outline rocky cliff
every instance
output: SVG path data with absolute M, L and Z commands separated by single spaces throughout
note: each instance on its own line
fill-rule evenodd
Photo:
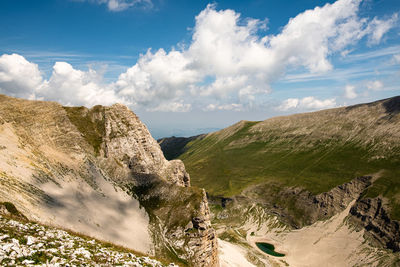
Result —
M 128 182 L 147 183 L 150 177 L 156 175 L 174 184 L 181 186 L 190 186 L 190 178 L 183 164 L 180 160 L 167 161 L 163 155 L 158 144 L 152 137 L 147 128 L 139 119 L 136 115 L 125 106 L 120 104 L 116 104 L 110 107 L 97 106 L 89 110 L 83 107 L 78 108 L 64 107 L 69 119 L 77 128 L 88 143 L 92 145 L 95 152 L 106 166 L 113 170 L 126 171 L 113 175 L 121 183 Z M 109 158 L 113 158 L 115 162 L 122 169 L 115 166 L 107 166 Z
M 278 204 L 270 208 L 277 211 L 280 214 L 284 215 L 286 221 L 291 225 L 300 228 L 306 225 L 310 225 L 320 220 L 324 220 L 328 219 L 344 210 L 351 202 L 359 198 L 362 193 L 371 185 L 372 176 L 362 176 L 354 179 L 347 183 L 345 183 L 334 188 L 329 191 L 314 195 L 306 190 L 303 190 L 299 188 L 288 188 L 282 191 L 280 198 L 288 200 L 293 200 L 293 206 L 289 207 L 281 206 Z M 297 213 L 297 216 L 292 215 Z M 289 211 L 288 209 L 293 209 Z
M 192 256 L 195 260 L 196 266 L 209 266 L 218 265 L 218 256 L 215 252 L 215 248 L 218 246 L 217 241 L 217 237 L 215 232 L 211 225 L 210 216 L 210 210 L 209 210 L 207 197 L 205 192 L 203 189 L 202 194 L 202 200 L 200 204 L 198 216 L 192 218 L 191 222 L 186 225 L 184 230 L 187 234 L 189 238 L 188 243 L 188 248 L 196 248 L 192 250 Z
M 177 236 L 173 242 L 162 238 L 172 236 L 181 224 L 186 225 L 195 218 L 201 217 L 209 225 L 203 196 L 198 189 L 190 187 L 190 178 L 181 160 L 167 161 L 157 143 L 151 136 L 146 126 L 140 122 L 139 118 L 125 106 L 117 104 L 109 107 L 97 106 L 90 109 L 82 107 L 64 107 L 54 102 L 32 101 L 22 100 L 0 95 L 0 200 L 14 203 L 28 218 L 57 226 L 61 226 L 140 251 L 179 261 L 183 260 L 186 264 L 195 265 L 200 261 L 206 266 L 215 266 L 219 263 L 216 259 L 217 252 L 216 239 L 202 237 L 215 234 L 211 226 L 204 230 L 199 228 L 192 231 L 193 235 Z M 146 205 L 146 201 L 151 194 L 167 201 L 157 202 L 157 207 Z M 160 214 L 155 214 L 157 209 L 163 210 Z M 187 245 L 182 250 L 182 242 Z M 204 254 L 199 248 L 205 248 Z M 179 224 L 175 224 L 175 220 L 179 220 Z
M 392 250 L 395 252 L 400 252 L 400 222 L 392 219 L 388 215 L 387 206 L 381 198 L 367 198 L 365 199 L 361 199 L 355 203 L 350 210 L 351 218 L 358 225 L 362 226 L 366 231 L 366 236 L 372 238 L 373 242 L 377 243 L 382 246 Z

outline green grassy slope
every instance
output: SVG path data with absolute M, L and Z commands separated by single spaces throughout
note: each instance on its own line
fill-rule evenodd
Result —
M 85 139 L 93 148 L 97 156 L 98 152 L 99 153 L 101 145 L 103 141 L 102 137 L 105 133 L 104 119 L 103 118 L 95 120 L 93 116 L 103 111 L 104 107 L 100 106 L 94 106 L 91 110 L 84 107 L 63 107 L 66 112 L 69 119 L 77 128 L 82 134 Z
M 368 104 L 270 119 L 262 122 L 242 122 L 215 133 L 209 135 L 203 139 L 190 142 L 186 147 L 186 151 L 180 156 L 191 176 L 192 185 L 205 188 L 211 195 L 233 196 L 241 193 L 244 189 L 256 184 L 270 184 L 265 194 L 278 195 L 280 190 L 285 187 L 301 187 L 315 194 L 328 191 L 334 187 L 349 181 L 357 176 L 381 172 L 381 176 L 367 192 L 367 196 L 383 195 L 389 199 L 392 209 L 392 217 L 400 219 L 400 134 L 400 97 Z
M 164 138 L 157 140 L 163 152 L 166 159 L 169 160 L 177 158 L 180 154 L 184 153 L 186 145 L 191 141 L 197 139 L 201 139 L 201 138 L 206 135 L 196 135 L 198 136 L 186 137 L 175 137 L 173 136 L 168 138 Z

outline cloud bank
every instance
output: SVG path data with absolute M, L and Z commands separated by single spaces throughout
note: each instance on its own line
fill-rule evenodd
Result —
M 278 108 L 278 110 L 285 111 L 296 109 L 310 110 L 321 109 L 331 108 L 336 106 L 336 101 L 334 98 L 322 100 L 320 100 L 312 96 L 308 96 L 301 99 L 297 98 L 290 98 L 282 102 L 282 103 Z
M 280 33 L 273 35 L 265 35 L 267 21 L 248 18 L 244 19 L 233 10 L 217 10 L 216 6 L 210 4 L 196 16 L 192 39 L 186 49 L 166 51 L 162 48 L 154 52 L 150 49 L 131 67 L 121 74 L 115 82 L 105 83 L 97 72 L 91 69 L 87 71 L 78 70 L 66 62 L 56 62 L 51 76 L 47 81 L 40 72 L 37 65 L 16 54 L 0 56 L 0 92 L 19 97 L 53 100 L 70 105 L 82 105 L 109 104 L 120 101 L 134 108 L 144 108 L 150 111 L 163 111 L 184 112 L 195 108 L 203 110 L 242 110 L 263 105 L 262 99 L 272 90 L 271 85 L 282 77 L 288 69 L 302 68 L 311 73 L 322 73 L 332 69 L 331 56 L 345 51 L 356 44 L 362 39 L 366 39 L 369 46 L 380 43 L 385 34 L 397 23 L 398 18 L 397 13 L 386 20 L 375 18 L 362 18 L 358 16 L 360 0 L 338 0 L 337 2 L 308 10 L 289 20 Z M 280 110 L 287 110 L 300 107 L 317 109 L 335 105 L 335 99 L 319 100 L 311 96 L 301 99 L 291 98 L 282 103 Z M 144 1 L 112 0 L 98 0 L 95 2 L 107 4 L 110 10 L 116 11 L 125 9 Z M 349 89 L 348 96 L 354 96 Z

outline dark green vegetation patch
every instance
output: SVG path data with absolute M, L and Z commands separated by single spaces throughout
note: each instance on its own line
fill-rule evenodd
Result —
M 63 107 L 66 112 L 68 117 L 72 124 L 74 124 L 88 143 L 92 146 L 97 156 L 98 155 L 103 141 L 103 136 L 105 136 L 104 110 L 104 107 L 100 106 L 95 106 L 89 110 L 85 107 Z
M 158 142 L 159 143 L 164 155 L 167 160 L 171 160 L 176 158 L 180 155 L 184 153 L 186 149 L 185 148 L 188 143 L 193 140 L 197 139 L 201 139 L 206 136 L 204 135 L 196 135 L 198 136 L 188 137 L 179 137 L 171 136 L 173 137 L 159 139 Z

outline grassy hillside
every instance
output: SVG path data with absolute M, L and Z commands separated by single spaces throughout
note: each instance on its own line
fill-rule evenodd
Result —
M 177 157 L 185 152 L 185 148 L 188 143 L 193 140 L 200 139 L 206 135 L 203 135 L 205 134 L 189 137 L 177 137 L 173 136 L 168 138 L 164 138 L 157 140 L 161 148 L 166 159 L 169 160 L 177 158 Z
M 243 190 L 253 185 L 262 184 L 266 189 L 265 194 L 273 198 L 279 195 L 279 191 L 286 187 L 299 187 L 316 194 L 327 191 L 358 176 L 380 172 L 380 177 L 368 190 L 367 195 L 372 197 L 382 195 L 390 200 L 392 217 L 400 219 L 400 107 L 400 96 L 373 103 L 284 117 L 275 118 L 260 122 L 242 121 L 230 127 L 208 135 L 201 140 L 197 139 L 187 144 L 184 153 L 180 156 L 191 176 L 192 185 L 203 187 L 212 195 L 231 196 L 240 194 Z

